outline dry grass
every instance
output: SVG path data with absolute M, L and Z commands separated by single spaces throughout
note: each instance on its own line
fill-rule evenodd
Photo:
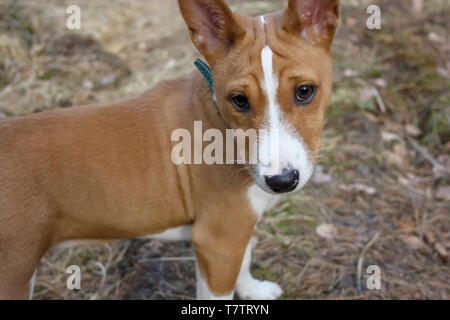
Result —
M 311 184 L 300 194 L 287 197 L 275 209 L 268 213 L 256 232 L 259 241 L 254 252 L 256 277 L 278 281 L 285 290 L 285 299 L 449 299 L 450 271 L 448 253 L 450 249 L 449 178 L 450 159 L 449 98 L 450 47 L 448 40 L 450 10 L 447 0 L 425 1 L 423 11 L 413 13 L 407 1 L 374 1 L 382 7 L 384 29 L 370 32 L 365 27 L 367 1 L 344 1 L 342 24 L 335 45 L 335 88 L 332 106 L 328 112 L 320 167 Z M 176 6 L 176 1 L 148 1 L 140 0 L 16 1 L 0 0 L 0 119 L 53 108 L 98 102 L 111 102 L 140 94 L 160 80 L 177 77 L 193 71 L 192 61 L 197 57 Z M 48 253 L 39 267 L 35 293 L 36 299 L 193 299 L 195 294 L 194 267 L 190 243 L 172 244 L 160 241 L 129 240 L 105 245 L 79 247 L 71 250 L 55 249 Z M 281 9 L 284 1 L 230 1 L 236 9 L 254 15 Z M 74 2 L 83 9 L 82 31 L 70 31 L 65 28 L 65 8 Z M 72 263 L 82 267 L 82 291 L 66 290 L 64 268 Z M 382 271 L 382 290 L 368 290 L 365 286 L 366 266 L 377 264 Z

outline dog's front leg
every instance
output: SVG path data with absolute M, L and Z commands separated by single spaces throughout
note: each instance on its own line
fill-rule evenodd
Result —
M 197 261 L 196 263 L 196 267 L 197 289 L 197 299 L 200 300 L 233 300 L 234 294 L 234 290 L 231 292 L 227 294 L 227 293 L 217 295 L 211 291 L 210 287 L 206 278 L 200 271 L 200 269 Z
M 192 238 L 195 248 L 197 263 L 197 298 L 201 300 L 209 299 L 220 300 L 233 299 L 235 286 L 241 267 L 246 248 L 249 242 L 253 229 L 254 225 L 253 221 L 247 224 L 245 222 L 240 225 L 235 224 L 233 228 L 228 229 L 225 225 L 196 222 L 193 227 Z
M 251 258 L 251 244 L 249 243 L 246 250 L 240 272 L 237 282 L 236 286 L 236 290 L 238 295 L 241 299 L 256 300 L 273 300 L 279 298 L 283 293 L 281 287 L 277 284 L 273 282 L 267 281 L 263 281 L 253 278 L 250 272 Z

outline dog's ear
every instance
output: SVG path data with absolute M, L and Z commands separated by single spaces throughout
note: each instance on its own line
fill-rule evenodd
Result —
M 311 42 L 316 44 L 320 43 L 331 44 L 337 27 L 340 13 L 339 0 L 289 0 L 288 7 L 285 13 L 283 25 L 283 29 L 289 33 L 293 33 L 302 37 Z
M 205 57 L 208 61 L 212 61 L 216 57 L 224 53 L 232 47 L 235 42 L 243 38 L 245 31 L 238 17 L 234 15 L 229 7 L 224 0 L 178 0 L 179 6 L 184 19 L 188 25 L 191 38 L 194 44 L 197 48 Z

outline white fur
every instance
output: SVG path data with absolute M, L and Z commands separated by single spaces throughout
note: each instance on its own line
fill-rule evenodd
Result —
M 187 241 L 191 240 L 192 230 L 192 226 L 190 225 L 185 225 L 187 226 L 182 226 L 177 228 L 169 229 L 162 233 L 153 235 L 148 235 L 150 236 L 145 237 L 145 239 L 156 239 L 174 241 Z
M 264 25 L 265 25 L 266 21 L 265 23 L 265 17 L 264 16 L 260 16 L 261 24 Z
M 170 229 L 158 234 L 149 235 L 142 238 L 144 239 L 156 239 L 174 241 L 191 241 L 192 227 L 193 226 L 189 225 L 179 227 Z M 67 249 L 75 247 L 81 245 L 93 245 L 101 243 L 103 241 L 95 240 L 70 240 L 61 243 L 55 246 L 55 248 L 63 249 Z
M 196 267 L 197 289 L 197 299 L 200 300 L 232 300 L 234 296 L 234 291 L 229 294 L 224 296 L 219 297 L 214 295 L 209 288 L 208 284 L 206 280 L 202 275 L 196 263 Z
M 191 240 L 192 230 L 192 226 L 190 225 L 184 226 L 167 230 L 161 234 L 151 235 L 145 238 L 166 240 L 175 241 L 184 241 Z M 214 295 L 210 290 L 206 280 L 201 274 L 196 264 L 197 290 L 197 299 L 202 300 L 229 300 L 233 299 L 234 292 L 228 295 L 220 297 Z
M 251 256 L 251 246 L 250 243 L 247 247 L 236 286 L 236 291 L 238 295 L 241 299 L 254 300 L 273 300 L 279 298 L 283 293 L 283 292 L 280 286 L 274 282 L 257 280 L 258 279 L 253 278 L 250 272 Z
M 247 194 L 252 208 L 258 216 L 260 218 L 265 211 L 271 209 L 281 197 L 277 195 L 270 194 L 264 191 L 256 185 L 252 185 L 248 190 Z
M 241 299 L 254 300 L 271 300 L 276 299 L 283 294 L 281 287 L 275 283 L 267 281 L 261 281 L 253 278 L 250 272 L 251 258 L 251 244 L 248 244 L 244 257 L 239 276 L 236 285 L 236 292 Z M 270 194 L 264 191 L 256 185 L 252 185 L 248 190 L 248 196 L 250 204 L 252 208 L 258 216 L 260 218 L 265 211 L 273 207 L 280 198 L 280 196 Z
M 252 277 L 250 272 L 251 256 L 251 247 L 250 243 L 247 247 L 236 285 L 237 292 L 240 298 L 253 300 L 257 299 L 261 299 L 265 300 L 270 299 L 275 299 L 282 295 L 282 289 L 275 283 L 257 280 Z M 248 190 L 248 197 L 251 207 L 260 218 L 264 212 L 269 209 L 279 200 L 279 196 L 270 194 L 262 190 L 256 185 L 252 185 Z M 201 300 L 207 299 L 210 300 L 226 300 L 233 299 L 233 293 L 222 297 L 218 297 L 211 293 L 206 281 L 197 267 L 196 269 L 197 283 L 197 298 Z
M 262 128 L 266 129 L 266 134 L 260 137 L 258 152 L 259 166 L 258 164 L 256 180 L 257 184 L 265 190 L 271 192 L 269 188 L 265 185 L 264 176 L 271 176 L 281 174 L 284 168 L 291 167 L 299 171 L 300 179 L 296 191 L 303 187 L 310 178 L 313 170 L 313 166 L 309 158 L 309 152 L 302 138 L 284 117 L 281 107 L 277 99 L 277 95 L 279 84 L 278 76 L 273 68 L 273 50 L 267 45 L 262 49 L 261 56 L 262 66 L 264 77 L 261 82 L 261 86 L 266 95 L 267 101 L 267 108 L 264 122 Z

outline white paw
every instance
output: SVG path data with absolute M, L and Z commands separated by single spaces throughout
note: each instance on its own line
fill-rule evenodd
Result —
M 281 287 L 277 284 L 273 282 L 267 281 L 262 281 L 252 278 L 247 281 L 245 281 L 237 286 L 236 290 L 238 295 L 241 299 L 252 300 L 274 300 L 280 297 L 283 293 Z

